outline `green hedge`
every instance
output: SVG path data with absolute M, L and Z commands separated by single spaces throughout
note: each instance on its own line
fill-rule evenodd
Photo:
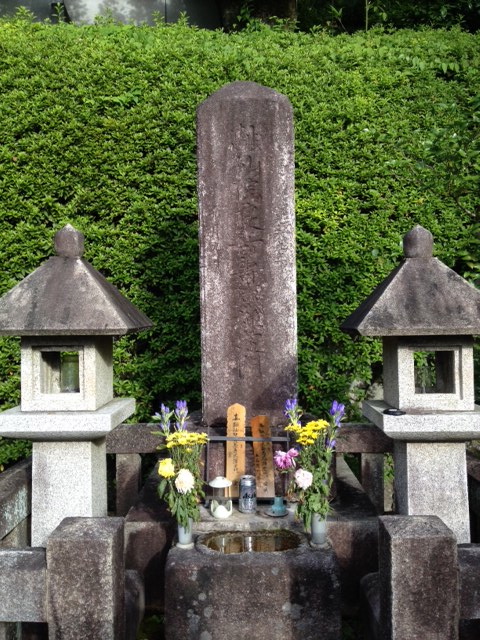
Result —
M 323 411 L 334 396 L 341 400 L 360 397 L 380 365 L 380 343 L 370 340 L 353 341 L 338 330 L 341 322 L 399 262 L 402 235 L 418 222 L 431 230 L 436 239 L 437 256 L 463 273 L 475 257 L 475 217 L 478 210 L 478 112 L 474 97 L 480 94 L 480 38 L 459 31 L 377 32 L 332 38 L 324 34 L 299 34 L 265 28 L 253 33 L 226 34 L 193 29 L 184 24 L 152 27 L 120 26 L 104 21 L 94 26 L 50 25 L 19 18 L 0 22 L 0 249 L 1 260 L 0 293 L 4 293 L 52 253 L 52 234 L 69 221 L 86 234 L 86 258 L 156 322 L 153 330 L 118 340 L 115 353 L 116 393 L 138 398 L 137 420 L 147 420 L 160 401 L 186 398 L 193 409 L 200 404 L 200 344 L 195 139 L 195 107 L 222 85 L 237 80 L 253 80 L 287 95 L 294 107 L 296 135 L 296 187 L 300 381 L 302 404 L 311 411 Z M 5 408 L 18 402 L 18 345 L 15 339 L 0 341 L 0 401 Z

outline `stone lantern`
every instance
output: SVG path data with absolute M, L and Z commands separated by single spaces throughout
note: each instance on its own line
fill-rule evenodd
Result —
M 152 322 L 130 302 L 82 257 L 84 236 L 68 224 L 55 235 L 56 256 L 50 258 L 0 299 L 0 335 L 21 335 L 21 406 L 0 413 L 0 436 L 33 440 L 32 517 L 32 546 L 45 546 L 46 538 L 66 516 L 107 516 L 105 435 L 135 412 L 134 398 L 113 398 L 113 337 L 150 327 Z
M 433 256 L 433 236 L 419 225 L 405 235 L 403 243 L 405 259 L 374 291 L 342 325 L 342 330 L 354 335 L 383 337 L 383 366 L 384 400 L 363 402 L 363 414 L 394 440 L 395 487 L 398 513 L 406 515 L 437 515 L 453 530 L 460 544 L 470 541 L 465 441 L 480 438 L 480 408 L 474 403 L 473 335 L 480 333 L 480 292 Z

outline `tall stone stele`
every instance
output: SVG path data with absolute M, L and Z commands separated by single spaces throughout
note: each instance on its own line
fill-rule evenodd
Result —
M 293 114 L 291 104 L 285 96 L 253 82 L 235 82 L 218 90 L 199 106 L 197 114 L 197 136 L 200 255 L 203 418 L 209 424 L 225 418 L 228 406 L 238 403 L 246 407 L 247 420 L 256 415 L 267 414 L 274 423 L 282 420 L 285 401 L 297 394 L 297 350 Z
M 433 238 L 430 232 L 417 225 L 403 239 L 405 259 L 374 291 L 341 326 L 348 334 L 383 337 L 383 366 L 384 400 L 364 402 L 363 414 L 394 440 L 395 486 L 398 512 L 403 515 L 438 515 L 455 534 L 459 544 L 470 541 L 465 441 L 480 438 L 480 408 L 474 403 L 473 336 L 480 333 L 480 292 L 461 277 L 433 256 Z
M 151 321 L 130 302 L 82 257 L 84 240 L 83 234 L 68 225 L 55 234 L 56 256 L 50 258 L 0 299 L 0 335 L 21 335 L 21 406 L 0 413 L 0 436 L 33 440 L 32 519 L 32 546 L 45 546 L 47 538 L 66 516 L 107 516 L 105 435 L 135 411 L 134 398 L 119 399 L 113 397 L 113 337 L 151 327 Z

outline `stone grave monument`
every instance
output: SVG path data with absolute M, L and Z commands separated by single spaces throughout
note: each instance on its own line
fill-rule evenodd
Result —
M 252 82 L 236 82 L 220 89 L 199 106 L 197 119 L 200 238 L 203 421 L 214 428 L 226 422 L 226 436 L 213 436 L 222 444 L 215 451 L 233 485 L 232 496 L 240 475 L 255 473 L 258 497 L 274 497 L 272 443 L 278 439 L 270 430 L 285 422 L 283 411 L 286 400 L 297 395 L 296 298 L 293 137 L 292 107 L 286 97 Z M 340 635 L 340 588 L 338 563 L 332 549 L 311 547 L 303 533 L 293 533 L 299 527 L 290 511 L 282 522 L 265 514 L 265 507 L 246 513 L 234 512 L 229 520 L 215 520 L 205 509 L 194 530 L 201 534 L 194 549 L 184 551 L 174 546 L 168 553 L 166 568 L 166 640 L 195 640 L 199 638 L 240 640 L 255 635 L 286 640 L 318 638 L 318 628 L 326 640 L 337 640 Z M 291 547 L 279 549 L 269 544 L 286 537 L 296 540 Z M 235 540 L 227 552 L 222 551 L 233 530 Z M 210 459 L 211 467 L 207 464 L 207 481 L 216 462 Z M 207 540 L 211 534 L 215 540 L 210 547 Z M 214 475 L 223 473 L 220 465 Z
M 458 543 L 468 543 L 470 538 L 465 441 L 480 437 L 480 409 L 474 402 L 473 361 L 473 335 L 480 333 L 480 292 L 433 256 L 433 237 L 427 229 L 417 226 L 404 236 L 404 260 L 374 291 L 341 326 L 347 333 L 383 337 L 384 400 L 364 402 L 363 414 L 394 441 L 395 487 L 398 513 L 404 515 L 437 515 L 455 533 Z
M 197 117 L 198 179 L 200 238 L 202 376 L 203 418 L 208 425 L 225 419 L 227 408 L 237 402 L 245 407 L 247 424 L 256 415 L 267 415 L 274 424 L 283 418 L 282 410 L 286 399 L 297 395 L 297 351 L 293 123 L 291 104 L 285 96 L 252 82 L 236 82 L 220 89 L 199 106 Z
M 0 335 L 21 335 L 21 405 L 0 413 L 0 436 L 33 440 L 32 513 L 32 546 L 45 546 L 49 536 L 62 520 L 69 516 L 107 516 L 106 465 L 105 435 L 135 412 L 135 399 L 113 398 L 113 337 L 151 326 L 151 321 L 120 294 L 118 290 L 81 257 L 83 253 L 83 235 L 68 224 L 55 235 L 56 256 L 52 257 L 0 299 Z

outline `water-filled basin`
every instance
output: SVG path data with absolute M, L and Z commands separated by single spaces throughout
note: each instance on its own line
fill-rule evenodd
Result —
M 202 536 L 202 544 L 209 549 L 224 554 L 233 554 L 253 552 L 281 552 L 298 548 L 302 541 L 301 537 L 294 532 L 283 529 L 277 529 L 273 530 L 247 531 L 236 531 L 216 532 Z

